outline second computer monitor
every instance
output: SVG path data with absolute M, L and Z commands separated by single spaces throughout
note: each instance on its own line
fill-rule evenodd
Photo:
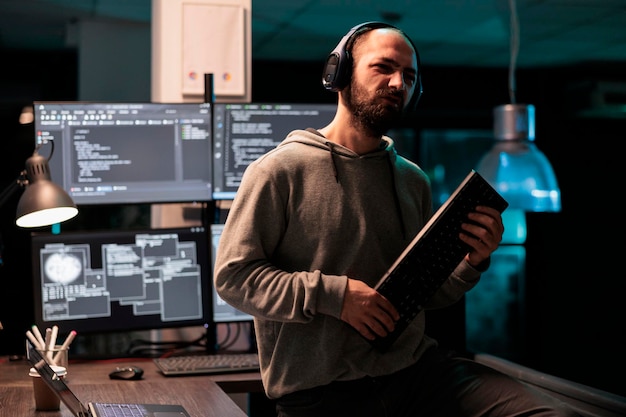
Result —
M 233 199 L 241 181 L 244 171 L 251 162 L 275 147 L 293 130 L 311 128 L 319 129 L 325 126 L 333 119 L 336 109 L 336 104 L 289 104 L 267 103 L 235 104 L 215 103 L 214 108 L 214 121 L 213 184 L 213 200 L 228 200 Z

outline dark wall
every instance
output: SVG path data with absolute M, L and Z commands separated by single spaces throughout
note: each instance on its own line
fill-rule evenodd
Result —
M 626 81 L 626 67 L 599 64 L 551 69 L 517 71 L 517 102 L 536 104 L 537 145 L 552 162 L 562 190 L 562 213 L 528 213 L 526 317 L 528 356 L 523 363 L 549 373 L 626 396 L 625 326 L 626 304 L 620 300 L 624 277 L 621 257 L 625 250 L 626 223 L 618 216 L 622 211 L 618 200 L 624 179 L 618 147 L 623 141 L 626 130 L 626 119 L 582 118 L 568 110 L 578 97 L 571 92 L 571 86 L 581 81 L 596 80 Z M 77 59 L 73 52 L 8 54 L 0 51 L 3 63 L 14 62 L 13 66 L 3 65 L 0 86 L 3 150 L 1 154 L 0 184 L 4 187 L 16 177 L 25 159 L 32 151 L 31 132 L 21 132 L 16 120 L 22 105 L 35 99 L 50 100 L 72 100 L 76 99 Z M 427 128 L 465 128 L 492 129 L 492 107 L 509 102 L 506 69 L 430 68 L 425 64 L 423 73 L 424 93 L 416 114 L 407 124 L 417 131 Z M 0 230 L 4 243 L 4 263 L 0 268 L 0 319 L 6 328 L 0 332 L 0 353 L 22 353 L 24 332 L 32 323 L 30 275 L 27 232 L 15 228 L 13 219 L 16 202 L 15 198 L 1 209 Z M 322 62 L 273 62 L 253 61 L 252 101 L 335 102 L 336 96 L 321 87 Z M 49 65 L 41 66 L 42 55 Z M 417 160 L 420 155 L 406 155 Z
M 77 93 L 77 53 L 72 50 L 35 52 L 15 50 L 0 50 L 0 138 L 2 145 L 0 153 L 0 190 L 4 190 L 16 180 L 26 160 L 34 152 L 34 133 L 32 125 L 23 127 L 17 122 L 23 106 L 32 104 L 33 100 L 75 100 Z M 5 329 L 0 330 L 0 354 L 24 353 L 24 333 L 33 323 L 32 289 L 30 271 L 29 231 L 15 227 L 15 212 L 20 192 L 10 196 L 0 209 L 0 321 Z

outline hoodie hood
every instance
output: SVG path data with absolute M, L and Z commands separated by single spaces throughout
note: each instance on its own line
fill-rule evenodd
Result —
M 312 128 L 304 130 L 295 130 L 289 133 L 287 136 L 278 146 L 282 146 L 295 142 L 304 144 L 327 150 L 342 156 L 352 158 L 362 158 L 389 157 L 389 153 L 396 154 L 395 146 L 393 140 L 389 137 L 383 135 L 381 142 L 380 149 L 363 155 L 360 155 L 345 147 L 330 141 L 326 138 L 318 131 Z
M 299 143 L 325 150 L 329 152 L 329 160 L 332 166 L 333 173 L 337 182 L 340 182 L 335 157 L 333 156 L 338 155 L 349 158 L 387 158 L 391 164 L 396 161 L 397 153 L 393 140 L 389 137 L 385 136 L 382 137 L 379 149 L 363 155 L 360 155 L 349 149 L 343 146 L 330 141 L 326 138 L 318 131 L 312 128 L 308 128 L 305 130 L 296 130 L 291 132 L 278 146 L 283 146 L 292 143 Z

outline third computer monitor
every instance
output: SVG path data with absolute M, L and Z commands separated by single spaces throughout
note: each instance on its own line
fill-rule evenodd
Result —
M 215 289 L 214 283 L 212 287 L 213 307 L 213 322 L 216 323 L 242 322 L 254 320 L 252 316 L 237 309 L 227 303 L 220 297 Z M 211 249 L 212 267 L 214 268 L 219 243 L 224 226 L 223 224 L 213 224 L 210 226 L 211 240 Z

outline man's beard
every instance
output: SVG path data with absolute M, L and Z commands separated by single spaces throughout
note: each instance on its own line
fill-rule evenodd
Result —
M 380 89 L 375 92 L 374 100 L 369 98 L 366 90 L 357 86 L 355 82 L 351 82 L 349 86 L 344 90 L 346 105 L 353 115 L 353 123 L 355 123 L 356 127 L 360 127 L 367 131 L 370 135 L 378 137 L 385 134 L 401 120 L 403 113 L 403 107 L 399 108 L 390 104 L 384 100 L 375 100 L 376 98 L 394 94 L 393 90 L 389 90 Z

